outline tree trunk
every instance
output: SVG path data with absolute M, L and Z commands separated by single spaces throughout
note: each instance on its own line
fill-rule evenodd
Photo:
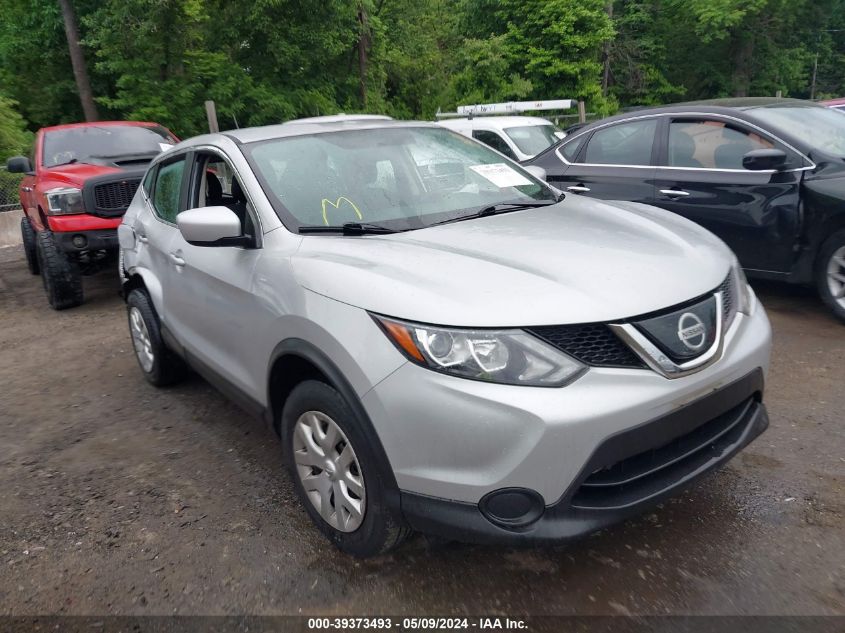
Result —
M 63 16 L 65 30 L 73 71 L 79 94 L 81 104 L 86 121 L 97 121 L 99 117 L 91 88 L 86 64 L 83 52 L 79 42 L 79 33 L 75 14 L 70 0 L 59 0 Z
M 359 27 L 360 27 L 358 45 L 359 81 L 359 86 L 361 105 L 364 110 L 367 106 L 367 69 L 368 61 L 367 54 L 367 49 L 369 45 L 368 26 L 367 22 L 368 20 L 366 11 L 363 1 L 359 5 L 358 15 Z
M 610 75 L 610 60 L 611 40 L 607 40 L 604 44 L 603 49 L 603 65 L 602 88 L 602 96 L 607 97 Z M 613 17 L 613 0 L 608 0 L 605 6 L 605 11 L 612 22 Z

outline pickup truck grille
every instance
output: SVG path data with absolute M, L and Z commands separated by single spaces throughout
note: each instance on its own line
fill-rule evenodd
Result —
M 117 181 L 94 185 L 94 214 L 104 216 L 113 216 L 122 215 L 126 210 L 130 204 L 140 183 L 140 179 L 126 179 Z

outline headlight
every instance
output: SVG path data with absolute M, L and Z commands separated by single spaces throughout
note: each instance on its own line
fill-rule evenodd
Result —
M 745 274 L 738 260 L 735 257 L 732 271 L 734 282 L 734 295 L 736 298 L 736 307 L 737 311 L 747 315 L 751 314 L 753 310 L 753 294 L 748 282 Z
M 567 385 L 587 370 L 584 365 L 535 337 L 519 329 L 495 330 L 474 330 L 437 327 L 373 316 L 396 347 L 412 362 L 436 371 L 460 377 L 496 383 L 518 385 L 554 387 Z
M 61 215 L 85 213 L 81 190 L 77 188 L 68 187 L 48 190 L 46 194 L 48 201 L 48 214 L 53 215 Z

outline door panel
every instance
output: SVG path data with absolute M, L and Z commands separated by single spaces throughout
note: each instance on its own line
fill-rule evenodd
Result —
M 171 325 L 179 334 L 180 342 L 190 354 L 259 402 L 265 401 L 264 388 L 249 377 L 249 356 L 257 352 L 249 344 L 262 339 L 258 334 L 264 328 L 269 317 L 268 311 L 257 303 L 257 297 L 251 292 L 253 272 L 262 250 L 236 247 L 210 247 L 189 245 L 178 231 L 168 254 L 171 268 L 167 301 Z
M 265 385 L 250 372 L 256 358 L 262 357 L 264 340 L 260 334 L 274 318 L 274 313 L 253 291 L 253 277 L 256 264 L 263 253 L 263 249 L 226 246 L 197 246 L 188 244 L 177 230 L 168 255 L 171 272 L 169 279 L 168 311 L 171 322 L 188 354 L 259 403 L 266 400 Z M 211 150 L 199 150 L 193 154 L 184 196 L 185 207 L 190 209 L 202 206 L 226 206 L 238 215 L 248 234 L 255 235 L 258 228 L 248 196 L 238 182 L 230 162 Z
M 658 168 L 656 176 L 656 205 L 679 214 L 703 226 L 724 240 L 737 256 L 743 267 L 752 270 L 789 272 L 796 256 L 794 246 L 800 231 L 799 194 L 801 172 L 764 173 L 760 172 L 728 172 Z
M 789 273 L 797 255 L 795 248 L 800 231 L 800 185 L 802 172 L 788 170 L 777 172 L 750 171 L 743 168 L 742 159 L 747 152 L 758 149 L 780 148 L 787 153 L 787 168 L 803 164 L 800 158 L 789 148 L 781 145 L 761 132 L 734 121 L 711 117 L 678 116 L 671 119 L 661 132 L 662 139 L 658 164 L 669 166 L 657 169 L 655 204 L 685 217 L 703 226 L 724 240 L 737 256 L 745 269 Z

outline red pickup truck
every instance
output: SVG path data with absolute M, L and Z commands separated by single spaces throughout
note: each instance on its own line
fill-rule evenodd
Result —
M 179 141 L 164 126 L 147 122 L 97 122 L 62 125 L 43 128 L 37 133 L 31 158 L 20 156 L 7 159 L 7 171 L 26 174 L 20 185 L 20 200 L 25 213 L 20 224 L 28 268 L 34 274 L 41 274 L 50 305 L 57 310 L 78 306 L 83 300 L 82 276 L 94 273 L 113 262 L 118 252 L 117 228 L 139 185 L 148 164 L 155 155 Z

